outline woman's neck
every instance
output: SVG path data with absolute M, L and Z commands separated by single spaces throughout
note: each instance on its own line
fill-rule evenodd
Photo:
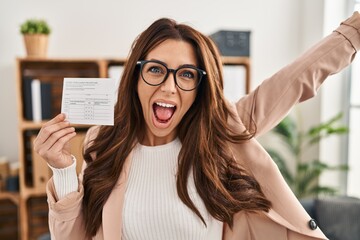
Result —
M 140 144 L 146 146 L 155 146 L 164 145 L 173 141 L 178 136 L 174 135 L 169 135 L 162 137 L 146 134 L 143 139 L 138 141 Z

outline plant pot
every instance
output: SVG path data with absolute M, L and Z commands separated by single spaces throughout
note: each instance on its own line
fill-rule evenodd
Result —
M 47 53 L 48 41 L 48 35 L 44 34 L 26 34 L 24 35 L 24 39 L 27 55 L 29 57 L 46 57 Z

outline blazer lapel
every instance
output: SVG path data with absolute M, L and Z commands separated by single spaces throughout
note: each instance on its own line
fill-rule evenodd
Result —
M 124 167 L 116 184 L 110 195 L 103 208 L 102 217 L 102 223 L 104 239 L 109 240 L 113 240 L 111 239 L 117 240 L 121 239 L 122 225 L 122 211 L 124 200 L 125 193 L 129 172 L 132 156 L 131 152 L 125 161 Z
M 324 239 L 324 235 L 320 229 L 318 228 L 314 230 L 311 230 L 308 225 L 308 222 L 304 222 L 299 224 L 296 226 L 290 223 L 284 218 L 275 211 L 273 209 L 269 209 L 271 210 L 267 213 L 265 213 L 265 215 L 275 222 L 293 231 L 301 234 L 306 235 L 310 237 L 316 237 L 320 239 Z M 301 219 L 299 219 L 299 221 L 304 221 Z

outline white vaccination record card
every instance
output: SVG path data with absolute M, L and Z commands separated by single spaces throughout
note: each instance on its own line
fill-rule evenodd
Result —
M 64 78 L 63 87 L 62 99 L 61 112 L 66 114 L 66 119 L 71 123 L 77 124 L 100 125 L 114 125 L 114 95 L 115 83 L 114 79 L 108 78 Z

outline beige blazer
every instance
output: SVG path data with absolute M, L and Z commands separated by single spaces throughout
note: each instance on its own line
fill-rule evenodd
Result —
M 237 117 L 229 120 L 229 125 L 240 133 L 248 122 L 249 113 L 252 112 L 257 128 L 257 136 L 269 131 L 288 113 L 292 106 L 299 102 L 306 100 L 314 96 L 322 83 L 328 76 L 337 72 L 349 65 L 360 46 L 360 13 L 354 13 L 354 15 L 345 21 L 330 35 L 321 41 L 294 62 L 281 70 L 273 76 L 265 81 L 254 91 L 231 106 Z M 260 184 L 266 196 L 273 204 L 272 209 L 267 213 L 254 213 L 240 212 L 235 215 L 234 225 L 232 230 L 224 223 L 223 240 L 291 240 L 314 239 L 327 239 L 318 227 L 313 231 L 308 225 L 310 218 L 284 181 L 277 167 L 266 152 L 254 138 L 243 144 L 232 144 L 232 151 L 238 162 L 251 172 Z M 49 225 L 52 239 L 72 239 L 76 240 L 85 239 L 81 205 L 83 196 L 82 173 L 79 177 L 79 191 L 69 194 L 58 202 L 52 179 L 47 186 L 49 209 Z M 126 184 L 130 166 L 131 156 L 126 159 L 125 166 L 116 185 L 103 208 L 102 219 L 102 224 L 94 239 L 121 240 L 122 210 Z M 87 135 L 87 141 L 96 136 L 96 131 L 90 129 Z

